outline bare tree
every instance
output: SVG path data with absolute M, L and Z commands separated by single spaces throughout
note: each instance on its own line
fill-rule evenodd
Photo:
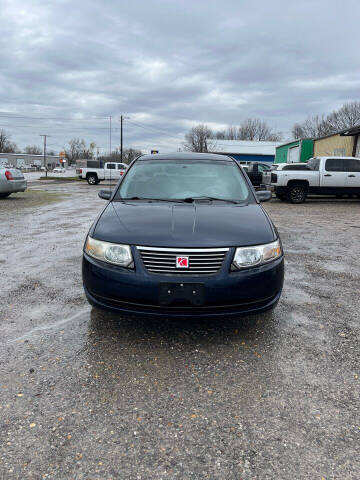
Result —
M 80 140 L 80 138 L 73 138 L 68 142 L 69 146 L 67 149 L 65 147 L 65 155 L 68 161 L 68 165 L 74 164 L 78 159 L 83 158 L 93 158 L 94 154 L 93 150 L 95 149 L 96 145 L 92 142 L 88 148 L 84 139 Z
M 221 131 L 217 131 L 213 133 L 212 138 L 220 140 L 222 139 L 231 140 L 239 140 L 262 141 L 280 141 L 282 137 L 281 133 L 274 131 L 266 122 L 256 118 L 252 119 L 250 118 L 242 122 L 239 126 L 229 125 L 226 130 Z
M 25 153 L 29 154 L 40 155 L 43 153 L 42 149 L 39 147 L 35 145 L 30 145 L 25 147 Z
M 293 126 L 292 133 L 294 138 L 316 138 L 327 135 L 333 133 L 333 129 L 324 116 L 314 115 L 316 116 L 309 116 L 302 124 L 298 123 Z
M 225 133 L 225 139 L 230 140 L 234 140 L 238 139 L 238 136 L 237 127 L 232 125 L 229 125 L 226 130 Z
M 214 137 L 212 137 L 219 140 L 223 139 L 226 139 L 226 131 L 224 130 L 220 131 L 218 131 L 214 132 Z
M 304 122 L 295 124 L 292 129 L 293 138 L 304 138 L 308 137 L 313 138 L 317 138 L 341 131 L 355 126 L 360 125 L 360 102 L 353 101 L 355 102 L 346 103 L 337 110 L 335 110 L 326 116 L 324 115 L 317 115 L 308 117 Z
M 207 125 L 203 124 L 199 124 L 199 125 L 192 127 L 189 132 L 185 136 L 186 142 L 184 145 L 185 150 L 196 152 L 207 152 L 208 148 L 207 139 L 212 137 L 213 134 L 211 130 Z
M 11 135 L 7 133 L 4 129 L 0 129 L 0 152 L 3 153 L 15 153 L 19 150 L 18 149 L 17 145 L 13 142 L 11 142 Z
M 125 163 L 130 164 L 133 160 L 143 154 L 140 150 L 129 148 L 123 150 L 123 154 L 122 161 Z M 99 160 L 103 160 L 105 162 L 111 161 L 116 162 L 121 162 L 121 154 L 120 149 L 117 148 L 116 150 L 111 152 L 111 155 L 106 155 L 99 157 Z
M 249 118 L 242 123 L 239 127 L 238 132 L 237 139 L 241 140 L 264 141 L 277 141 L 281 140 L 281 134 L 272 130 L 265 121 L 255 118 L 253 119 Z
M 342 130 L 356 126 L 360 124 L 360 102 L 355 101 L 353 102 L 345 103 L 342 107 L 337 110 L 332 112 L 327 116 L 326 120 L 329 125 L 334 131 L 338 131 Z
M 141 151 L 136 149 L 128 148 L 123 151 L 123 161 L 125 161 L 125 163 L 129 164 L 135 159 L 141 155 L 142 155 L 142 153 Z

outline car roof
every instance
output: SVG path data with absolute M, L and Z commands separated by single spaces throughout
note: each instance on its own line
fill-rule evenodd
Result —
M 360 158 L 358 157 L 340 156 L 334 155 L 331 155 L 327 156 L 317 156 L 312 158 L 325 159 L 333 158 L 336 159 L 354 159 L 359 160 Z
M 283 162 L 285 163 L 274 164 L 274 165 L 278 165 L 277 166 L 282 168 L 289 165 L 306 165 L 306 162 L 297 162 L 287 163 Z
M 144 161 L 151 160 L 158 160 L 156 159 L 163 160 L 205 160 L 224 161 L 235 162 L 230 156 L 219 154 L 207 153 L 185 152 L 175 152 L 177 153 L 161 154 L 146 154 L 139 157 L 138 156 L 138 160 Z

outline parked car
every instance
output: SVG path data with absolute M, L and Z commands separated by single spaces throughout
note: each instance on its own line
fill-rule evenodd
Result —
M 265 172 L 269 172 L 271 168 L 271 166 L 260 162 L 252 162 L 246 165 L 246 172 L 250 180 L 254 187 L 261 187 L 259 186 L 263 183 L 262 181 L 263 173 Z M 244 165 L 242 165 L 243 167 L 244 169 Z
M 117 181 L 125 172 L 128 167 L 126 164 L 122 163 L 110 162 L 106 162 L 103 168 L 80 168 L 76 169 L 76 173 L 80 179 L 86 179 L 90 185 L 95 185 L 99 184 L 103 180 L 110 180 L 112 179 Z
M 22 172 L 15 168 L 10 168 L 12 167 L 6 168 L 0 167 L 0 199 L 8 197 L 12 193 L 21 192 L 25 191 L 27 187 L 27 183 Z
M 59 167 L 55 167 L 57 168 L 54 168 L 52 172 L 55 173 L 61 173 L 61 174 L 66 172 L 65 168 Z
M 271 199 L 271 191 L 255 192 L 248 178 L 235 160 L 223 155 L 186 153 L 141 156 L 134 161 L 114 190 L 100 190 L 99 197 L 110 201 L 90 229 L 84 245 L 82 269 L 84 289 L 90 304 L 103 309 L 122 312 L 170 316 L 227 316 L 257 313 L 274 308 L 280 297 L 283 285 L 284 267 L 282 247 L 278 232 L 260 202 Z
M 305 164 L 297 165 L 296 169 L 286 168 L 286 164 L 282 167 L 263 176 L 263 183 L 275 192 L 276 196 L 281 200 L 287 200 L 293 203 L 304 203 L 308 194 L 331 195 L 341 196 L 342 195 L 355 195 L 360 196 L 360 158 L 348 157 L 313 157 Z M 295 165 L 289 163 L 289 167 Z
M 275 164 L 271 165 L 270 170 L 267 171 L 263 173 L 263 177 L 267 178 L 265 177 L 268 175 L 269 171 L 279 170 L 308 170 L 310 169 L 305 162 L 296 162 L 292 163 L 285 163 Z

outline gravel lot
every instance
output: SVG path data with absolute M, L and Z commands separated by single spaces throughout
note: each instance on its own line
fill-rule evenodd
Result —
M 159 320 L 123 317 L 92 310 L 83 296 L 80 270 L 82 244 L 90 224 L 105 203 L 96 196 L 100 188 L 78 183 L 35 185 L 39 201 L 27 205 L 20 194 L 1 201 L 0 216 L 0 323 L 0 479 L 7 479 L 254 479 L 290 479 L 347 480 L 359 478 L 360 465 L 359 358 L 360 202 L 356 200 L 310 200 L 303 205 L 291 205 L 274 200 L 264 205 L 279 229 L 286 254 L 286 279 L 282 299 L 273 314 L 226 321 Z

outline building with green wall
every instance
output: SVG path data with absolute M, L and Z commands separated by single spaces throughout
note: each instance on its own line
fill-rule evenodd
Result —
M 313 156 L 314 144 L 313 139 L 298 139 L 293 141 L 286 143 L 276 147 L 276 152 L 275 163 L 287 163 L 302 162 L 306 162 Z

